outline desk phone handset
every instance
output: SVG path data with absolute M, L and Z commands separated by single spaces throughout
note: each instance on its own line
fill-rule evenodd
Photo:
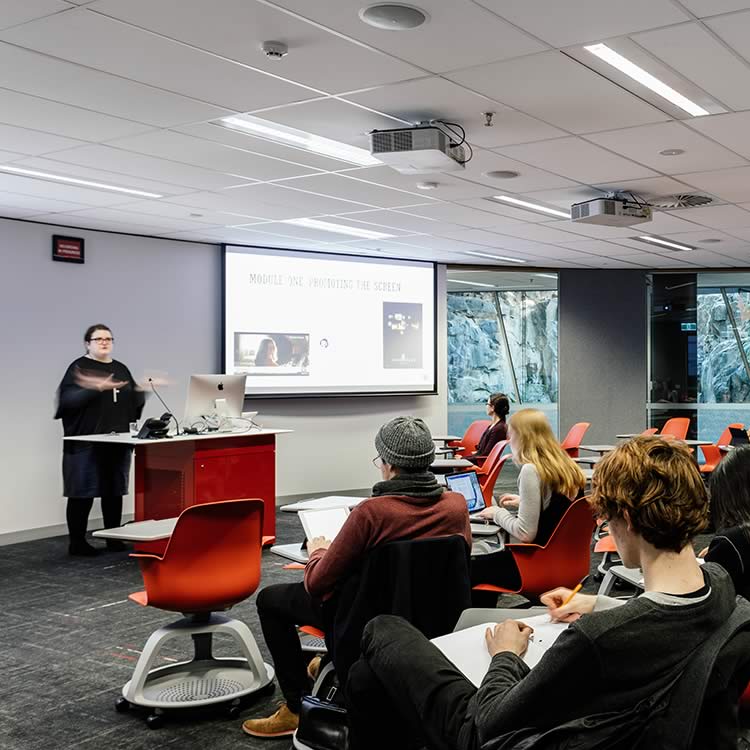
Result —
M 137 435 L 137 439 L 160 439 L 168 437 L 169 424 L 172 417 L 171 413 L 166 412 L 158 418 L 150 418 L 146 420 Z

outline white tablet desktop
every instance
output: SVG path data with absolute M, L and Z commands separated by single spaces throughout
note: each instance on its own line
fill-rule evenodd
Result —
M 298 515 L 304 529 L 306 538 L 309 541 L 316 537 L 324 537 L 332 542 L 344 524 L 349 514 L 349 509 L 345 507 L 343 508 L 331 508 L 319 510 L 314 510 L 300 511 Z
M 185 423 L 204 417 L 241 417 L 245 395 L 246 375 L 225 375 L 207 374 L 203 375 L 193 374 L 190 378 L 185 414 Z
M 486 507 L 476 471 L 469 471 L 446 476 L 446 483 L 450 491 L 459 493 L 465 497 L 467 505 L 467 509 L 470 515 L 476 514 Z

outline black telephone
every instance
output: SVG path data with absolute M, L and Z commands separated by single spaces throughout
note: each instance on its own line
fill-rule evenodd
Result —
M 159 439 L 168 437 L 169 424 L 173 415 L 166 411 L 160 418 L 150 418 L 146 420 L 137 435 L 137 439 Z

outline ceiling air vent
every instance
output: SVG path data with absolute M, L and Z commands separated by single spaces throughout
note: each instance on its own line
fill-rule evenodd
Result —
M 676 194 L 672 195 L 662 196 L 647 199 L 649 204 L 654 208 L 671 209 L 689 208 L 703 206 L 713 202 L 713 198 L 708 196 L 696 194 Z

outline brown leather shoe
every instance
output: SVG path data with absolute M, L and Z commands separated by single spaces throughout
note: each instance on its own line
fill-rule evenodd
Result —
M 307 675 L 314 683 L 317 678 L 319 674 L 322 661 L 322 655 L 317 655 L 312 658 L 307 667 Z
M 291 711 L 288 707 L 286 703 L 282 703 L 278 710 L 272 715 L 266 718 L 252 719 L 247 720 L 243 723 L 242 728 L 245 733 L 257 737 L 264 737 L 271 738 L 292 735 L 298 727 L 299 721 L 299 716 Z

